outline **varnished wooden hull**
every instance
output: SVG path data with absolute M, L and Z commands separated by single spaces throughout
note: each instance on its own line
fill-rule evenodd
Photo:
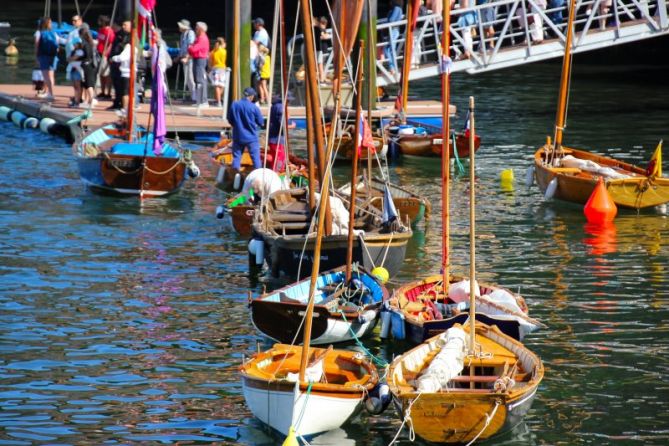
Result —
M 275 236 L 254 231 L 264 242 L 265 259 L 270 267 L 271 275 L 278 278 L 283 274 L 294 279 L 299 279 L 307 276 L 311 272 L 315 237 L 310 237 L 306 244 L 300 269 L 299 267 L 305 240 L 304 236 Z M 403 263 L 406 251 L 407 244 L 412 235 L 411 230 L 403 233 L 392 233 L 384 234 L 372 233 L 365 236 L 366 251 L 362 246 L 358 237 L 353 238 L 353 262 L 358 262 L 364 269 L 371 270 L 376 266 L 383 265 L 388 271 L 391 277 L 398 273 Z M 322 240 L 320 265 L 323 270 L 333 269 L 346 263 L 347 247 L 347 234 L 342 235 L 326 236 Z M 298 278 L 298 267 L 301 273 Z
M 240 205 L 233 207 L 230 211 L 230 215 L 234 229 L 240 236 L 250 236 L 252 233 L 252 225 L 254 217 L 256 211 L 256 207 L 251 205 Z
M 466 366 L 460 376 L 460 384 L 446 390 L 418 393 L 412 384 L 414 376 L 418 376 L 434 355 L 430 352 L 439 351 L 438 336 L 431 339 L 398 357 L 390 364 L 388 381 L 395 405 L 403 418 L 409 409 L 415 433 L 426 441 L 437 443 L 468 443 L 478 435 L 480 441 L 507 432 L 520 422 L 529 409 L 544 374 L 544 369 L 540 359 L 521 344 L 500 332 L 498 328 L 477 323 L 477 341 L 485 355 L 474 358 L 465 357 Z M 473 381 L 476 387 L 470 388 L 468 367 L 474 367 L 476 376 L 501 373 L 516 364 L 520 365 L 513 377 L 513 382 L 498 390 L 492 387 L 493 381 L 488 380 Z M 498 376 L 489 376 L 494 380 Z M 462 327 L 467 332 L 468 326 Z
M 645 170 L 639 167 L 610 158 L 579 150 L 568 148 L 564 148 L 567 153 L 579 159 L 591 160 L 605 167 L 610 167 L 632 175 L 632 178 L 622 179 L 604 179 L 607 190 L 618 207 L 638 209 L 661 205 L 669 202 L 669 178 L 650 178 L 646 176 Z M 550 148 L 544 146 L 535 152 L 534 175 L 536 182 L 543 193 L 545 193 L 552 179 L 557 178 L 558 185 L 553 198 L 574 203 L 585 204 L 596 186 L 599 176 L 595 174 L 578 169 L 552 168 L 543 164 L 545 151 Z
M 311 345 L 323 345 L 348 341 L 368 335 L 375 327 L 380 304 L 388 298 L 388 290 L 365 271 L 353 271 L 353 278 L 362 281 L 369 291 L 364 304 L 346 306 L 342 315 L 339 307 L 328 308 L 328 303 L 322 301 L 320 291 L 316 297 L 318 301 L 314 307 L 314 317 L 312 321 L 311 338 Z M 251 319 L 255 327 L 265 335 L 277 341 L 287 343 L 300 342 L 304 337 L 302 320 L 307 309 L 309 277 L 299 282 L 250 300 Z M 317 282 L 317 289 L 327 285 L 344 284 L 344 268 L 338 268 L 320 275 Z
M 353 158 L 353 143 L 351 137 L 341 137 L 339 140 L 335 141 L 335 149 L 337 149 L 337 155 L 335 159 L 338 161 L 351 161 Z M 384 148 L 384 142 L 382 138 L 374 137 L 374 142 L 376 153 L 379 158 L 385 158 L 386 154 Z M 359 156 L 360 161 L 366 161 L 370 153 L 366 147 L 363 147 Z M 372 159 L 374 159 L 374 152 L 371 153 Z
M 160 196 L 169 194 L 178 190 L 184 182 L 185 176 L 185 165 L 177 158 L 138 157 L 134 156 L 110 154 L 93 158 L 77 158 L 78 165 L 81 179 L 91 190 L 99 193 L 117 195 L 131 195 Z M 173 168 L 168 174 L 157 174 L 154 172 L 163 172 Z
M 442 150 L 442 138 L 441 134 L 428 134 L 424 135 L 400 135 L 394 139 L 394 143 L 398 145 L 400 150 L 403 155 L 423 157 L 440 157 Z M 464 158 L 469 156 L 469 140 L 462 132 L 456 135 L 456 145 L 459 157 Z M 477 134 L 475 137 L 475 150 L 478 150 L 480 146 L 480 138 Z M 449 141 L 450 156 L 454 157 L 452 141 Z
M 422 197 L 408 190 L 391 183 L 389 185 L 394 204 L 402 220 L 408 219 L 411 225 L 415 225 L 424 218 L 428 219 L 431 209 L 431 205 L 429 201 Z M 371 190 L 373 198 L 371 204 L 378 208 L 382 208 L 385 183 L 381 180 L 374 178 L 371 184 Z M 361 199 L 367 196 L 367 189 L 366 185 L 362 185 L 363 178 L 361 176 L 358 181 L 358 195 Z M 350 196 L 350 182 L 346 185 L 341 187 L 339 191 Z
M 240 367 L 243 394 L 247 405 L 253 414 L 261 421 L 285 436 L 292 425 L 300 436 L 311 436 L 340 427 L 358 410 L 365 396 L 378 383 L 378 375 L 374 366 L 368 361 L 357 356 L 355 352 L 338 350 L 310 349 L 310 362 L 315 355 L 324 355 L 323 369 L 325 374 L 325 382 L 292 382 L 286 378 L 287 373 L 298 373 L 302 347 L 277 344 L 269 350 L 255 355 Z

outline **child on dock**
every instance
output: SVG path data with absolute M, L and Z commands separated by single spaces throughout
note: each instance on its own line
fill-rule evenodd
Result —
M 37 65 L 32 69 L 32 81 L 33 87 L 36 92 L 36 97 L 44 93 L 44 78 L 41 71 Z

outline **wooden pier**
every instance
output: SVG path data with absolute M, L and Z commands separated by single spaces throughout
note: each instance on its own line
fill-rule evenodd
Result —
M 78 122 L 67 124 L 72 120 L 82 115 L 87 110 L 80 108 L 72 108 L 67 105 L 73 92 L 71 86 L 57 85 L 54 89 L 54 102 L 49 102 L 36 96 L 32 85 L 0 84 L 0 106 L 5 106 L 37 118 L 51 117 L 59 124 L 69 126 L 74 140 L 82 133 L 82 127 Z M 169 134 L 181 133 L 190 135 L 195 134 L 209 134 L 214 135 L 231 128 L 223 116 L 223 109 L 216 107 L 211 107 L 198 111 L 197 107 L 174 101 L 166 105 L 166 126 Z M 114 110 L 105 110 L 112 103 L 109 101 L 99 101 L 98 105 L 92 109 L 92 115 L 81 123 L 86 127 L 95 127 L 118 121 L 119 117 Z M 441 103 L 437 101 L 410 101 L 407 115 L 413 117 L 441 115 Z M 380 102 L 373 113 L 373 117 L 390 119 L 395 113 L 392 102 Z M 143 102 L 136 111 L 138 125 L 148 125 L 150 105 Z M 291 119 L 305 120 L 305 106 L 290 106 L 288 112 Z M 268 113 L 269 106 L 264 106 L 260 109 L 265 117 Z M 451 114 L 456 110 L 451 105 Z

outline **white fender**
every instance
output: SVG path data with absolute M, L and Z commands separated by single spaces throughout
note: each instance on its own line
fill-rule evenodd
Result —
M 18 111 L 14 111 L 14 113 L 12 113 L 11 118 L 12 122 L 19 127 L 22 127 L 23 122 L 27 119 L 26 115 Z
M 381 328 L 380 335 L 381 339 L 387 339 L 389 336 L 390 329 L 391 323 L 391 315 L 390 311 L 382 311 L 381 314 Z
M 194 179 L 199 177 L 201 172 L 200 171 L 199 167 L 193 162 L 192 161 L 188 167 L 187 166 L 187 171 L 189 176 Z
M 256 259 L 256 265 L 262 265 L 264 261 L 264 242 L 261 240 L 253 239 L 249 241 L 248 250 L 250 254 L 255 255 Z
M 221 166 L 218 171 L 216 178 L 216 182 L 217 184 L 221 184 L 223 181 L 224 176 L 225 172 L 225 167 Z
M 525 182 L 525 183 L 527 187 L 531 187 L 534 182 L 534 169 L 535 171 L 534 165 L 533 165 L 528 168 L 526 175 Z
M 55 119 L 50 118 L 46 117 L 48 118 L 44 118 L 40 121 L 39 126 L 40 130 L 44 133 L 49 133 L 51 129 L 56 123 Z
M 549 183 L 544 195 L 545 199 L 548 200 L 552 199 L 555 194 L 556 191 L 558 186 L 558 182 L 557 177 L 555 177 Z
M 9 120 L 8 116 L 11 111 L 12 110 L 8 107 L 4 106 L 0 106 L 0 120 L 4 121 L 8 121 Z
M 236 173 L 234 178 L 233 185 L 233 189 L 237 191 L 238 190 L 240 189 L 241 185 L 241 177 L 240 173 Z
M 39 125 L 39 121 L 37 118 L 33 117 L 28 117 L 24 122 L 23 124 L 23 128 L 27 128 L 34 129 L 38 127 Z
M 225 207 L 221 205 L 217 206 L 215 213 L 216 217 L 216 218 L 221 219 L 225 216 Z M 250 245 L 249 247 L 249 252 L 250 250 Z

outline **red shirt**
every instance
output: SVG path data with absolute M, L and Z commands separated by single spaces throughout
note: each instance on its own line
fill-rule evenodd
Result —
M 97 38 L 98 40 L 97 50 L 99 54 L 103 54 L 103 50 L 105 52 L 105 56 L 108 56 L 113 42 L 115 37 L 115 34 L 113 30 L 110 26 L 106 26 L 99 29 Z M 107 48 L 105 51 L 105 44 Z
M 189 54 L 192 58 L 197 59 L 208 58 L 209 54 L 209 41 L 208 37 L 205 32 L 196 38 L 193 44 L 189 46 L 188 51 Z

